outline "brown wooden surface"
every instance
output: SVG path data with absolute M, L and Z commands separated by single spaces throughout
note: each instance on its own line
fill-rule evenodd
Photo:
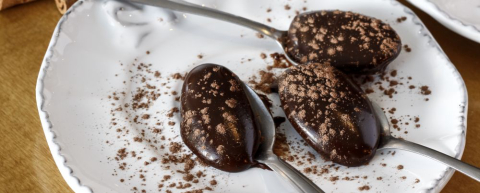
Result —
M 61 176 L 50 154 L 41 126 L 36 108 L 35 93 L 35 86 L 39 68 L 56 24 L 60 16 L 53 0 L 40 0 L 8 9 L 0 12 L 0 167 L 0 193 L 33 192 L 72 192 Z M 480 167 L 480 119 L 478 120 L 480 108 L 480 44 L 476 43 L 456 34 L 441 25 L 426 14 L 406 3 L 411 8 L 417 13 L 429 29 L 460 72 L 466 83 L 469 94 L 468 128 L 466 148 L 462 160 Z M 447 193 L 480 191 L 480 184 L 469 178 L 457 172 L 442 192 Z

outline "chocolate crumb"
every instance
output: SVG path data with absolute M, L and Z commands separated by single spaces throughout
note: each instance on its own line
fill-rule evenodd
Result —
M 391 88 L 387 90 L 384 90 L 384 94 L 389 96 L 389 98 L 393 98 L 393 94 L 395 94 L 395 89 Z
M 392 119 L 391 122 L 393 124 L 397 124 L 398 122 L 398 120 L 396 119 Z
M 421 91 L 421 94 L 426 95 L 430 95 L 431 93 L 431 89 L 430 91 L 428 86 L 422 86 L 420 87 Z
M 168 117 L 173 117 L 175 113 L 178 113 L 179 111 L 180 110 L 176 107 L 172 107 L 174 108 L 170 109 L 166 115 Z
M 266 57 L 267 57 L 265 53 L 261 53 L 260 55 L 261 59 L 266 59 Z
M 194 178 L 195 177 L 191 174 L 186 174 L 183 178 L 184 180 L 188 182 L 193 180 Z
M 329 181 L 335 182 L 335 181 L 339 180 L 339 177 L 337 176 L 331 176 L 329 179 Z
M 217 181 L 215 180 L 211 180 L 210 183 L 210 185 L 214 186 L 217 185 Z
M 307 174 L 312 172 L 312 169 L 309 167 L 305 168 L 304 168 L 303 172 L 304 170 L 304 173 L 308 173 Z
M 253 80 L 248 83 L 254 84 L 254 89 L 262 91 L 264 93 L 268 94 L 272 92 L 271 87 L 271 86 L 276 80 L 276 79 L 273 73 L 264 71 L 263 70 L 259 72 L 259 73 L 261 77 L 259 82 L 257 82 Z
M 397 81 L 393 80 L 389 82 L 391 83 L 389 85 L 390 87 L 397 86 L 399 83 Z
M 368 190 L 366 191 L 370 190 L 370 186 L 366 185 L 362 186 L 358 188 L 360 191 Z
M 261 38 L 260 39 L 264 38 L 264 35 L 260 33 L 256 33 L 257 38 Z
M 367 94 L 374 93 L 374 90 L 370 88 L 366 88 L 368 89 L 365 89 L 365 93 Z
M 172 79 L 181 80 L 179 79 L 184 80 L 185 77 L 183 76 L 179 73 L 175 73 L 170 77 L 174 78 Z
M 127 157 L 128 153 L 126 150 L 126 148 L 122 148 L 121 150 L 120 148 L 117 152 L 117 157 L 121 160 L 122 160 Z
M 174 154 L 179 152 L 180 151 L 182 147 L 180 143 L 175 142 L 171 142 L 170 145 L 169 149 L 171 153 L 175 153 Z
M 402 47 L 404 48 L 406 52 L 411 52 L 411 48 L 406 44 Z
M 397 22 L 400 23 L 407 20 L 407 17 L 403 16 L 398 18 L 397 17 Z
M 390 76 L 395 77 L 397 74 L 397 70 L 393 70 L 390 72 Z

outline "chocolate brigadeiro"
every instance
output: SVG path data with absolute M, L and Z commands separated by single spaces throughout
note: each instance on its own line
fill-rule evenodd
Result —
M 303 13 L 295 17 L 289 29 L 288 36 L 285 41 L 286 47 L 285 52 L 294 60 L 298 63 L 303 64 L 311 62 L 319 63 L 328 62 L 333 66 L 346 73 L 372 73 L 383 71 L 389 63 L 395 59 L 399 54 L 401 50 L 401 40 L 397 33 L 388 25 L 377 19 L 356 13 L 334 10 L 336 11 L 320 11 Z
M 181 105 L 181 115 L 183 119 L 181 123 L 181 136 L 187 147 L 203 161 L 209 165 L 221 170 L 229 172 L 239 172 L 247 169 L 257 164 L 253 158 L 257 150 L 260 143 L 260 130 L 256 127 L 253 113 L 250 106 L 248 99 L 243 89 L 241 80 L 232 72 L 228 69 L 222 66 L 213 64 L 203 64 L 191 70 L 186 77 L 182 88 Z
M 374 115 L 371 102 L 369 101 L 364 92 L 351 81 L 345 74 L 328 64 L 312 63 L 305 65 L 292 66 L 283 73 L 279 79 L 279 94 L 283 108 L 289 120 L 297 131 L 306 141 L 311 146 L 325 159 L 330 160 L 336 163 L 348 166 L 359 166 L 368 163 L 374 155 L 379 142 L 380 128 Z

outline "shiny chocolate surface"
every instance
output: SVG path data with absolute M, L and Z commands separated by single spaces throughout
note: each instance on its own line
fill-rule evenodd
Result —
M 289 29 L 288 36 L 285 41 L 286 47 L 286 53 L 299 64 L 304 64 L 312 62 L 319 63 L 328 62 L 333 66 L 346 73 L 372 73 L 383 71 L 389 63 L 395 59 L 399 54 L 401 50 L 401 40 L 397 33 L 387 24 L 377 19 L 356 13 L 334 10 L 336 11 L 320 11 L 303 13 L 295 17 Z
M 228 69 L 222 66 L 213 64 L 204 64 L 194 68 L 186 77 L 182 90 L 181 103 L 181 113 L 182 117 L 181 130 L 181 136 L 185 144 L 203 161 L 209 165 L 218 169 L 229 172 L 237 172 L 245 170 L 256 164 L 253 158 L 258 148 L 260 141 L 260 130 L 256 128 L 254 116 L 245 93 L 242 87 L 242 83 L 236 75 Z
M 374 155 L 379 142 L 380 132 L 380 127 L 377 122 L 373 112 L 372 105 L 362 90 L 355 85 L 345 74 L 328 64 L 313 64 L 293 66 L 286 70 L 279 80 L 279 94 L 283 108 L 289 120 L 297 131 L 306 141 L 311 146 L 325 159 L 347 166 L 359 166 L 368 163 Z

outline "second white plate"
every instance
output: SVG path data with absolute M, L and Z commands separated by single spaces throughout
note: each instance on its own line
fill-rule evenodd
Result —
M 454 1 L 446 0 L 409 0 L 409 2 L 424 11 L 445 26 L 451 30 L 461 35 L 479 43 L 480 43 L 480 0 L 458 0 Z

